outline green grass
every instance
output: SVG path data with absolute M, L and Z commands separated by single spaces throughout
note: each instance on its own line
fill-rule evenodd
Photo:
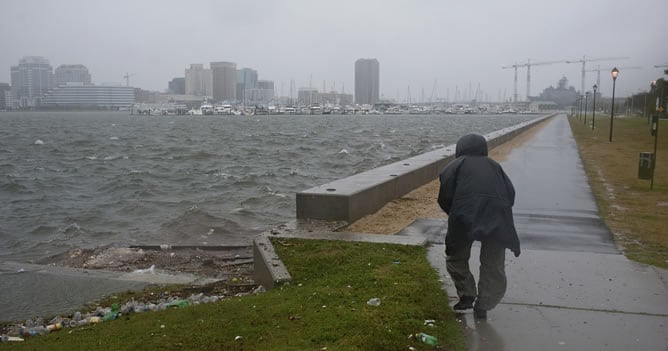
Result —
M 423 331 L 437 337 L 443 350 L 465 350 L 465 340 L 460 326 L 455 320 L 437 274 L 427 261 L 425 247 L 330 241 L 300 240 L 294 239 L 275 243 L 278 252 L 293 278 L 291 283 L 261 294 L 229 299 L 216 303 L 158 312 L 123 316 L 118 320 L 87 327 L 61 330 L 48 335 L 28 338 L 25 342 L 0 345 L 0 349 L 21 350 L 287 350 L 407 350 L 410 345 L 419 350 L 434 349 L 407 337 L 412 333 Z M 375 296 L 381 299 L 380 307 L 369 306 L 366 302 Z M 426 319 L 436 319 L 435 327 L 423 326 Z
M 660 120 L 654 188 L 650 191 L 650 181 L 638 179 L 639 152 L 652 152 L 654 147 L 654 137 L 650 135 L 647 119 L 641 117 L 615 118 L 613 129 L 613 140 L 609 143 L 609 115 L 597 116 L 596 129 L 592 131 L 590 119 L 586 126 L 581 119 L 570 117 L 571 127 L 578 146 L 591 187 L 598 204 L 603 219 L 614 234 L 615 242 L 628 258 L 640 262 L 668 269 L 668 231 L 666 227 L 668 220 L 668 120 Z

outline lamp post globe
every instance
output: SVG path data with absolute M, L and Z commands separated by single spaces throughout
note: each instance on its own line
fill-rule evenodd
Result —
M 619 70 L 615 67 L 611 70 L 611 74 L 613 81 L 612 101 L 611 112 L 610 122 L 609 137 L 609 142 L 613 141 L 612 140 L 613 129 L 614 113 L 614 106 L 615 92 L 616 80 L 618 76 L 619 72 Z
M 592 88 L 593 90 L 593 96 L 592 115 L 592 130 L 594 130 L 595 126 L 595 109 L 596 95 L 598 87 L 595 83 Z

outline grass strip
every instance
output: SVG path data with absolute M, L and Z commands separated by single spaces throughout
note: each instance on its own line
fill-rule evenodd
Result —
M 32 337 L 21 343 L 7 343 L 0 345 L 0 349 L 17 350 L 253 350 L 406 350 L 413 346 L 416 350 L 435 349 L 408 336 L 413 333 L 425 332 L 438 338 L 440 350 L 465 350 L 465 340 L 461 326 L 455 320 L 437 273 L 428 263 L 425 247 L 349 242 L 291 239 L 273 243 L 294 279 L 291 283 L 257 295 L 231 298 L 219 302 L 157 312 L 126 315 L 117 320 L 81 328 L 65 329 L 42 336 Z M 369 306 L 367 300 L 378 297 L 381 302 L 379 306 Z M 425 320 L 436 320 L 433 327 L 425 326 Z
M 570 117 L 570 122 L 589 181 L 604 221 L 614 234 L 615 242 L 629 259 L 663 268 L 668 268 L 668 230 L 666 226 L 668 222 L 668 124 L 666 120 L 660 121 L 656 168 L 653 189 L 650 191 L 650 181 L 638 179 L 639 152 L 653 152 L 654 144 L 654 137 L 650 135 L 647 118 L 637 117 L 615 117 L 612 142 L 609 141 L 609 126 L 610 116 L 597 115 L 595 129 L 591 128 L 591 114 L 586 124 L 582 118 Z

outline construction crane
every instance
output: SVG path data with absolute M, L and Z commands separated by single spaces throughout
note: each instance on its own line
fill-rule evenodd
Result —
M 621 60 L 630 58 L 628 57 L 612 57 L 604 58 L 588 59 L 584 56 L 583 55 L 582 59 L 574 60 L 568 60 L 564 62 L 568 64 L 575 63 L 582 63 L 581 87 L 581 89 L 580 93 L 584 95 L 584 90 L 586 66 L 586 62 L 606 61 L 613 60 Z
M 517 71 L 519 67 L 527 67 L 527 87 L 526 96 L 527 100 L 529 100 L 531 89 L 530 90 L 531 82 L 531 67 L 534 66 L 545 65 L 557 63 L 562 63 L 565 61 L 552 61 L 536 62 L 532 62 L 528 58 L 526 63 L 517 64 L 502 67 L 502 69 L 507 69 L 514 68 L 515 72 L 514 73 L 514 102 L 517 102 L 518 98 L 517 87 L 518 83 L 517 78 Z
M 518 98 L 517 86 L 518 84 L 518 76 L 517 72 L 518 67 L 520 67 L 522 66 L 516 63 L 517 64 L 502 67 L 502 69 L 507 69 L 514 68 L 514 87 L 513 102 L 517 102 Z
M 614 68 L 611 68 L 601 69 L 599 64 L 596 69 L 586 70 L 586 72 L 597 72 L 597 77 L 596 84 L 599 88 L 599 90 L 601 86 L 600 83 L 600 72 L 603 71 L 610 71 Z M 623 67 L 618 67 L 618 70 L 622 71 L 636 69 L 640 69 L 643 67 L 635 66 L 627 66 Z
M 126 73 L 123 77 L 126 81 L 126 86 L 130 87 L 129 86 L 129 78 L 135 75 L 134 73 L 132 74 L 130 74 L 126 72 Z

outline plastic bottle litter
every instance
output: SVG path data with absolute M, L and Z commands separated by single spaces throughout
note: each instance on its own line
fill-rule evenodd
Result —
M 423 343 L 431 346 L 435 346 L 439 343 L 436 337 L 426 334 L 421 332 L 415 335 L 416 339 L 420 340 Z
M 57 331 L 58 330 L 62 329 L 62 323 L 58 322 L 59 323 L 51 324 L 50 324 L 46 327 L 49 332 Z
M 169 307 L 186 307 L 191 305 L 190 301 L 182 299 L 177 299 L 179 300 L 174 300 L 170 302 L 165 306 Z
M 119 305 L 117 303 L 113 303 L 110 311 L 104 314 L 102 318 L 103 321 L 108 321 L 113 320 L 118 318 L 119 314 L 118 309 L 119 309 Z
M 24 341 L 24 339 L 23 338 L 10 336 L 4 335 L 0 335 L 0 342 L 13 342 Z
M 26 328 L 22 328 L 20 331 L 20 335 L 27 337 L 39 335 L 43 335 L 48 333 L 48 331 L 45 327 L 41 326 L 35 326 L 37 327 Z
M 378 306 L 382 303 L 381 302 L 380 298 L 372 298 L 367 301 L 367 305 L 374 306 Z

